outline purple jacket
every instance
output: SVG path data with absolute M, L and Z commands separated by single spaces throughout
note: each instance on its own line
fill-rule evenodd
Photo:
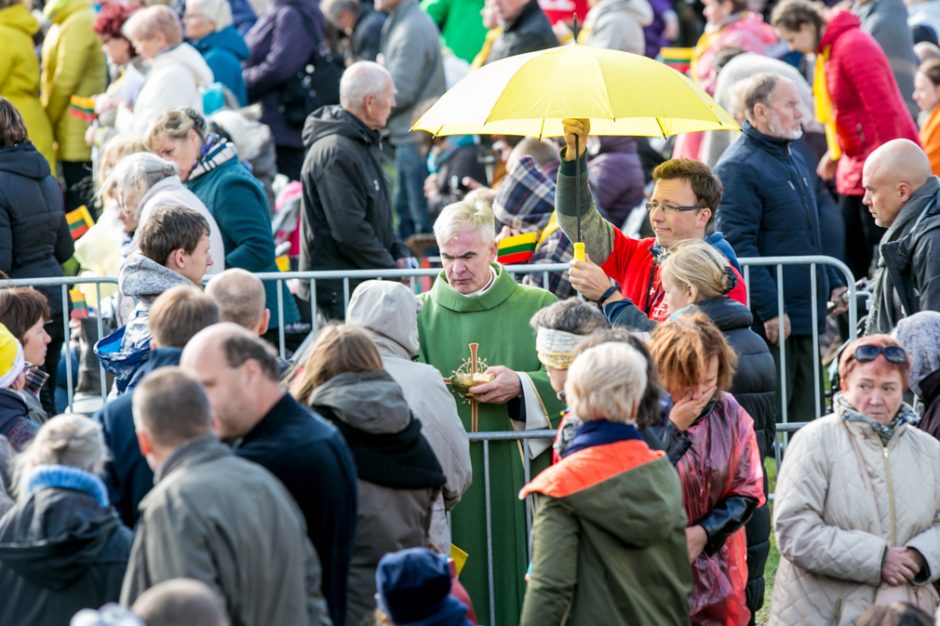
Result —
M 596 155 L 589 160 L 589 178 L 596 193 L 598 205 L 606 212 L 611 223 L 618 227 L 622 226 L 629 214 L 643 200 L 645 180 L 635 141 L 628 137 L 600 137 L 600 147 Z
M 244 65 L 243 76 L 250 102 L 260 101 L 262 105 L 261 122 L 270 126 L 277 146 L 302 149 L 301 128 L 291 128 L 278 111 L 278 94 L 283 84 L 294 76 L 305 65 L 318 43 L 311 37 L 311 33 L 323 34 L 325 26 L 324 17 L 313 0 L 274 0 L 246 35 L 245 40 L 249 48 L 249 56 Z
M 669 41 L 662 36 L 666 26 L 663 16 L 666 12 L 673 10 L 672 3 L 668 0 L 648 0 L 654 15 L 652 23 L 643 29 L 645 40 L 645 55 L 650 58 L 656 58 L 661 48 L 668 45 Z

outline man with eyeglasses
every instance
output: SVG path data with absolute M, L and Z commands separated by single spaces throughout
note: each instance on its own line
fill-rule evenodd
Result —
M 665 321 L 670 313 L 664 303 L 658 265 L 674 244 L 687 239 L 702 239 L 713 245 L 726 256 L 738 279 L 738 283 L 728 295 L 741 303 L 746 303 L 746 292 L 734 251 L 719 232 L 713 232 L 713 213 L 721 198 L 721 184 L 706 164 L 696 161 L 675 158 L 662 164 L 653 171 L 655 187 L 647 207 L 655 238 L 631 239 L 600 215 L 595 206 L 588 182 L 585 148 L 590 128 L 589 121 L 568 119 L 563 121 L 565 132 L 565 147 L 558 177 L 556 207 L 560 226 L 572 241 L 576 241 L 577 221 L 575 193 L 581 194 L 581 227 L 587 255 L 586 262 L 574 261 L 569 272 L 571 284 L 586 298 L 598 303 L 609 314 L 613 304 L 627 298 L 652 321 Z M 574 159 L 576 136 L 578 140 L 578 158 L 582 160 L 580 181 L 576 180 Z M 648 330 L 641 322 L 637 329 Z

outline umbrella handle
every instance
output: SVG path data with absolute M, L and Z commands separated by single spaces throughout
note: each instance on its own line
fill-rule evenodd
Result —
M 574 243 L 574 258 L 579 261 L 585 261 L 585 248 L 582 237 L 581 220 L 581 209 L 580 178 L 581 174 L 579 137 L 576 133 L 575 138 L 576 183 L 576 239 Z

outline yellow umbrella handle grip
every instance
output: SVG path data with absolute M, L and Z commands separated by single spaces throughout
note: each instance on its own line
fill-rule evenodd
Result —
M 574 242 L 574 259 L 581 262 L 585 262 L 585 246 L 584 242 Z

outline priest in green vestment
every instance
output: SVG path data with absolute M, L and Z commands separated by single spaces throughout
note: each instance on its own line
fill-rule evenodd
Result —
M 562 407 L 535 350 L 535 332 L 528 322 L 535 312 L 557 301 L 554 295 L 543 289 L 520 285 L 495 261 L 497 254 L 493 213 L 487 204 L 460 202 L 444 208 L 434 227 L 444 269 L 429 292 L 422 295 L 423 307 L 419 317 L 420 359 L 436 367 L 444 377 L 475 371 L 493 380 L 472 387 L 472 394 L 477 403 L 477 431 L 484 432 L 556 428 Z M 490 500 L 492 527 L 495 626 L 513 626 L 518 623 L 525 590 L 524 576 L 528 565 L 525 504 L 518 499 L 518 492 L 525 483 L 523 455 L 528 455 L 533 475 L 548 466 L 550 440 L 530 440 L 526 445 L 514 440 L 489 443 Z M 484 444 L 471 442 L 473 483 L 451 515 L 453 544 L 470 555 L 459 578 L 470 594 L 480 624 L 492 624 L 489 604 L 484 463 Z M 473 430 L 471 402 L 455 390 L 461 419 L 468 432 Z M 471 362 L 470 343 L 478 344 L 476 369 Z

